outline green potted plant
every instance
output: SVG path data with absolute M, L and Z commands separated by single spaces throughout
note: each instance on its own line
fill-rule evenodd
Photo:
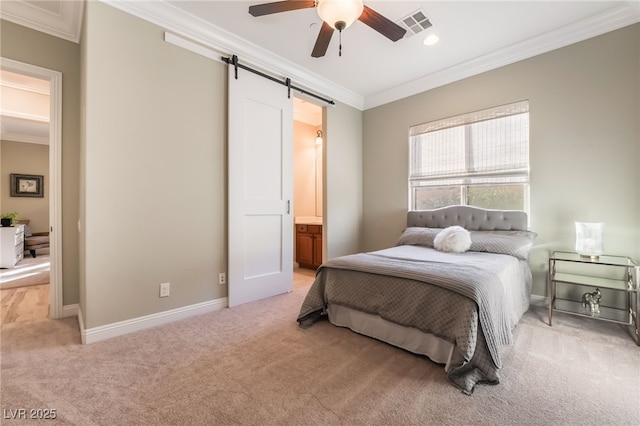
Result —
M 0 222 L 3 227 L 8 227 L 13 226 L 14 223 L 18 221 L 19 217 L 18 213 L 16 212 L 12 212 L 8 213 L 5 213 L 0 215 Z

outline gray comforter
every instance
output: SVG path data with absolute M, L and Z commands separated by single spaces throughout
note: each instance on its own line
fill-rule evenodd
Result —
M 531 274 L 526 262 L 501 254 L 470 252 L 453 254 L 439 252 L 430 248 L 415 246 L 400 246 L 380 251 L 344 256 L 327 261 L 319 268 L 316 278 L 303 303 L 298 318 L 301 327 L 308 327 L 324 313 L 328 304 L 337 304 L 379 316 L 389 321 L 436 335 L 454 344 L 456 348 L 448 372 L 449 379 L 467 393 L 471 393 L 477 382 L 498 383 L 501 364 L 499 347 L 513 343 L 511 331 L 528 307 L 531 282 Z

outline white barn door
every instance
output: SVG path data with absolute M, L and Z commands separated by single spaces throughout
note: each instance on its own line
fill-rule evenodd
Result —
M 228 298 L 230 307 L 291 291 L 293 286 L 293 115 L 292 99 L 287 97 L 287 88 L 250 72 L 238 68 L 238 80 L 234 75 L 234 69 L 229 67 L 228 114 Z

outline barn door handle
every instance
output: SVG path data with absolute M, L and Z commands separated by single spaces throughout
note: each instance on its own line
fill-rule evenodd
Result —
M 289 200 L 287 200 L 287 214 L 290 214 L 290 207 L 291 201 Z

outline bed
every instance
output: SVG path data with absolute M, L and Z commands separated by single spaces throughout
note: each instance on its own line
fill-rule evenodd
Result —
M 399 237 L 396 245 L 386 249 L 338 257 L 324 262 L 316 272 L 316 277 L 303 302 L 297 320 L 301 328 L 309 328 L 325 315 L 331 323 L 427 357 L 437 363 L 442 364 L 450 381 L 468 394 L 472 393 L 477 383 L 499 384 L 500 346 L 512 344 L 512 330 L 529 307 L 532 278 L 527 260 L 537 233 L 528 230 L 527 214 L 523 211 L 482 209 L 469 206 L 451 206 L 433 210 L 409 211 L 407 218 L 407 227 Z

